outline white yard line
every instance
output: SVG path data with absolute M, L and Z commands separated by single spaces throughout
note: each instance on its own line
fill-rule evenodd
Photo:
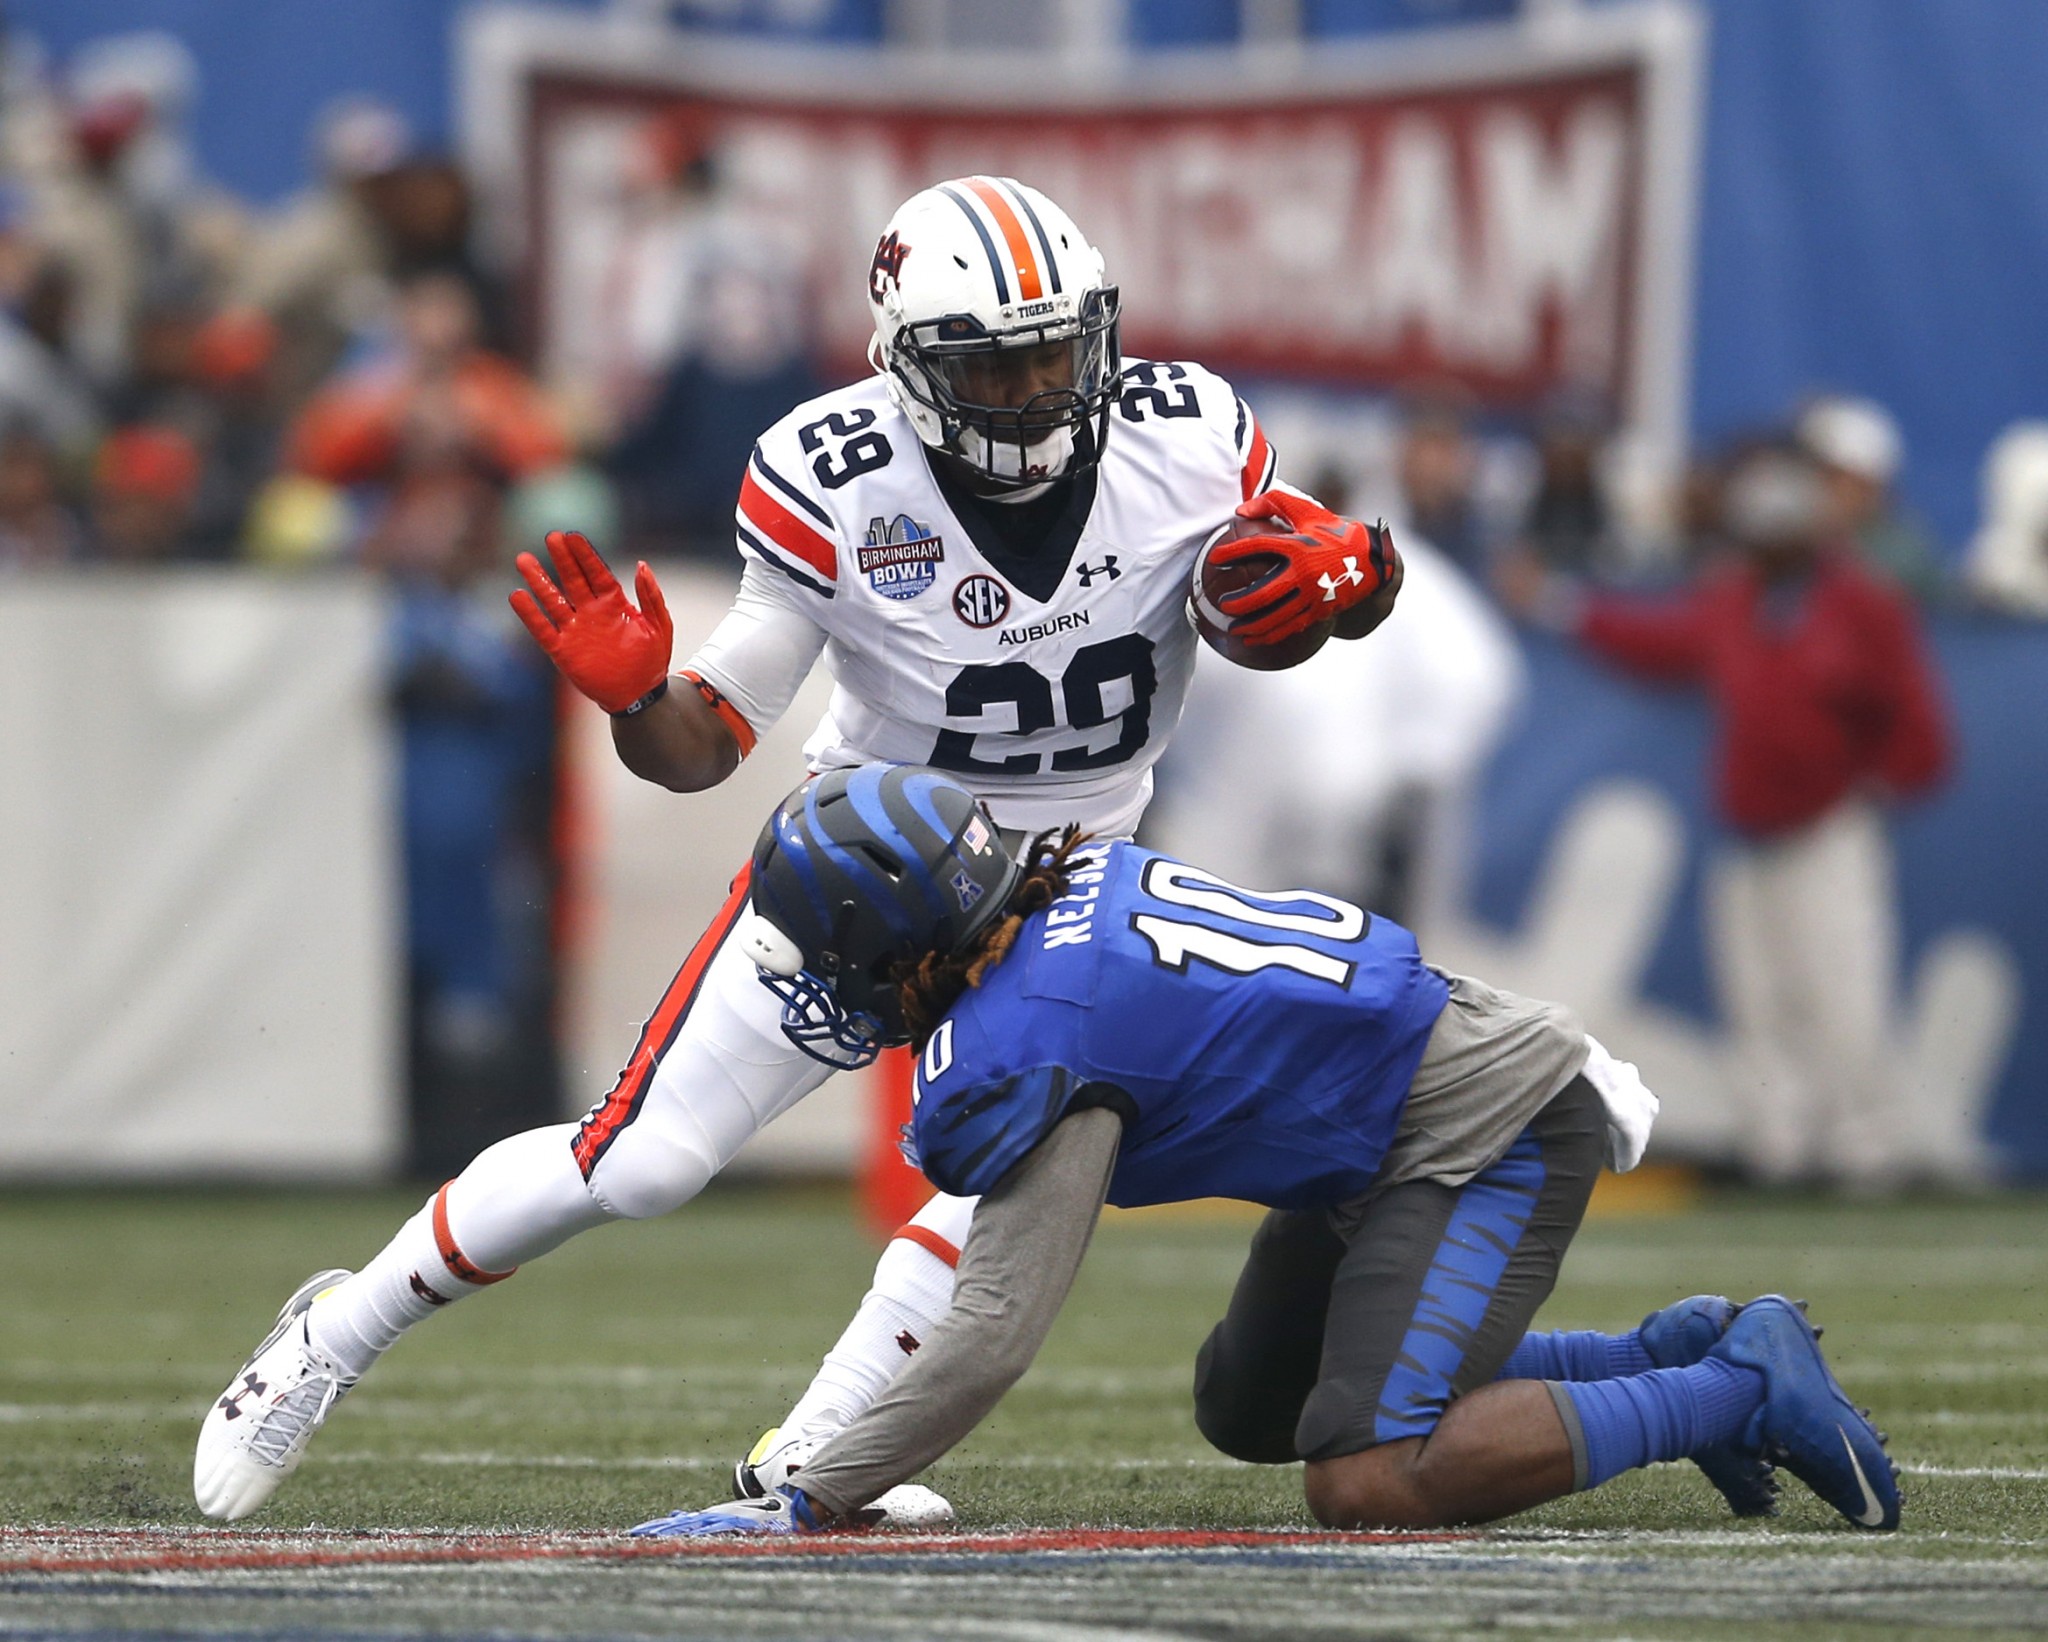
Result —
M 392 1453 L 343 1449 L 319 1455 L 323 1460 L 347 1463 L 366 1463 L 398 1466 L 411 1465 L 451 1468 L 531 1468 L 573 1470 L 677 1471 L 710 1471 L 722 1473 L 730 1471 L 731 1460 L 674 1456 L 626 1456 L 606 1458 L 586 1455 L 520 1455 L 493 1451 Z
M 1706 1250 L 1622 1246 L 1576 1247 L 1563 1264 L 1564 1285 L 1618 1286 L 1636 1289 L 1683 1283 L 1706 1268 L 1760 1268 L 1787 1293 L 1802 1293 L 1801 1284 L 1837 1283 L 1897 1291 L 1901 1288 L 1999 1286 L 2048 1277 L 2048 1249 L 2018 1246 L 1968 1247 L 1807 1246 L 1793 1249 L 1777 1244 L 1717 1244 Z
M 151 1421 L 182 1416 L 185 1411 L 180 1408 L 167 1408 L 160 1404 L 104 1402 L 100 1403 L 45 1404 L 0 1403 L 0 1425 L 78 1422 L 135 1421 Z
M 451 1468 L 533 1468 L 571 1470 L 672 1471 L 726 1471 L 728 1461 L 706 1457 L 633 1455 L 608 1457 L 570 1454 L 521 1454 L 498 1451 L 430 1451 L 402 1454 L 365 1450 L 341 1450 L 324 1453 L 321 1458 L 333 1462 L 431 1466 Z M 984 1462 L 997 1468 L 1048 1471 L 1272 1470 L 1216 1455 L 1083 1459 L 1065 1454 L 989 1455 Z M 2048 1468 L 1944 1466 L 1901 1461 L 1901 1469 L 1910 1474 L 1934 1477 L 2048 1481 Z M 1758 1536 L 1747 1533 L 1735 1536 L 1741 1542 L 1751 1542 Z
M 682 1456 L 601 1456 L 558 1454 L 527 1455 L 497 1451 L 466 1451 L 399 1453 L 369 1450 L 341 1450 L 322 1453 L 321 1458 L 338 1462 L 464 1468 L 535 1468 L 573 1470 L 684 1471 L 707 1470 L 722 1473 L 730 1469 L 729 1460 Z M 1144 1458 L 1120 1457 L 1089 1460 L 1059 1455 L 990 1456 L 986 1464 L 1022 1470 L 1111 1470 L 1115 1471 L 1188 1470 L 1271 1470 L 1220 1456 Z
M 1960 1384 L 2012 1379 L 2048 1379 L 2048 1356 L 1912 1361 L 1851 1356 L 1830 1361 L 1835 1373 L 1842 1381 L 1879 1380 Z
M 2048 1341 L 2048 1324 L 2029 1324 L 2014 1322 L 1955 1324 L 1911 1322 L 1859 1323 L 1853 1326 L 1858 1343 L 1874 1340 L 1910 1344 L 1923 1342 L 1941 1345 L 2019 1346 Z

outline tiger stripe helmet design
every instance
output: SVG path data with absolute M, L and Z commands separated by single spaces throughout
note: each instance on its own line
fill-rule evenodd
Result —
M 877 763 L 816 775 L 787 798 L 765 826 L 752 857 L 753 911 L 735 935 L 760 970 L 762 982 L 783 999 L 782 1029 L 806 1054 L 847 1069 L 870 1063 L 882 1047 L 906 1040 L 893 972 L 899 962 L 930 951 L 953 952 L 972 940 L 1003 907 L 1021 870 L 981 805 L 966 788 L 929 768 Z
M 1120 375 L 1117 289 L 1106 282 L 1103 258 L 1058 205 L 1014 179 L 978 176 L 943 182 L 912 197 L 896 212 L 881 236 L 870 270 L 869 295 L 876 329 L 870 357 L 925 445 L 956 457 L 997 485 L 1028 487 L 1099 462 Z

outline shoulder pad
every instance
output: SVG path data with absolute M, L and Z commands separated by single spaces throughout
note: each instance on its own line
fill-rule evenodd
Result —
M 1193 361 L 1136 361 L 1126 367 L 1117 413 L 1126 424 L 1159 424 L 1163 430 L 1179 423 L 1197 421 L 1222 447 L 1218 455 L 1237 470 L 1240 497 L 1245 500 L 1272 487 L 1277 464 L 1272 448 L 1244 400 L 1238 397 L 1225 379 Z
M 1026 1069 L 992 1083 L 927 1077 L 928 1065 L 919 1065 L 918 1096 L 913 1119 L 914 1145 L 924 1174 L 942 1190 L 957 1196 L 983 1196 L 1025 1157 L 1066 1114 L 1075 1085 L 1067 1068 L 1055 1066 Z
M 914 434 L 889 399 L 881 379 L 869 379 L 808 401 L 771 426 L 754 446 L 741 487 L 735 525 L 742 554 L 769 565 L 824 599 L 834 597 L 838 576 L 838 544 L 843 534 L 832 506 L 833 492 L 864 472 L 887 463 Z

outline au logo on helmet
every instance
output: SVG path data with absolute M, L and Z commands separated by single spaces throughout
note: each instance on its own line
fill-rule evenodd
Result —
M 870 294 L 873 301 L 880 302 L 884 300 L 884 277 L 891 284 L 900 284 L 901 267 L 913 247 L 901 242 L 899 233 L 893 230 L 886 233 L 878 243 L 870 269 Z
M 921 442 L 998 487 L 1022 487 L 1077 472 L 1100 461 L 1121 384 L 1117 288 L 1106 279 L 1103 257 L 1056 202 L 1015 179 L 979 175 L 956 178 L 923 190 L 902 204 L 883 231 L 870 265 L 869 294 L 876 329 L 870 356 Z

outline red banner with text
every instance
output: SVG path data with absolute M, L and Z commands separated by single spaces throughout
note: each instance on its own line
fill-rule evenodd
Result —
M 620 246 L 647 229 L 628 179 L 657 156 L 674 171 L 706 159 L 727 218 L 753 225 L 733 255 L 775 257 L 798 279 L 806 347 L 835 374 L 857 372 L 870 332 L 864 279 L 881 226 L 904 197 L 935 180 L 978 171 L 1021 177 L 1057 199 L 1104 251 L 1123 295 L 1128 355 L 1196 358 L 1225 371 L 1377 388 L 1453 380 L 1499 408 L 1524 408 L 1564 384 L 1599 390 L 1630 420 L 1645 245 L 1645 68 L 1612 63 L 1419 88 L 1255 102 L 980 110 L 936 101 L 846 104 L 759 100 L 547 69 L 532 80 L 526 198 L 544 354 L 566 371 L 601 367 L 606 325 L 620 321 L 613 280 Z

